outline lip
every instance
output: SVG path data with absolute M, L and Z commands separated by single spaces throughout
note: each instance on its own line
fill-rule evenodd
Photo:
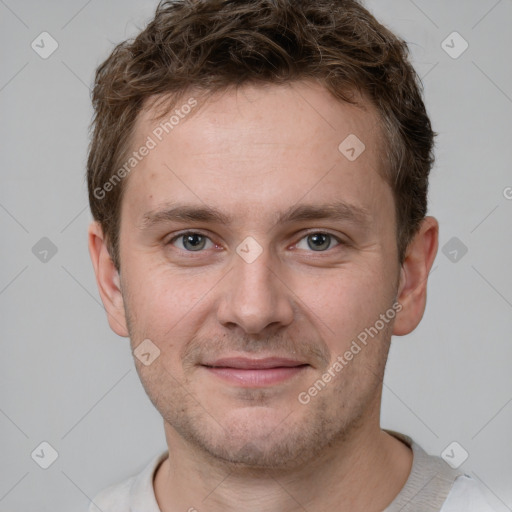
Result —
M 209 373 L 224 381 L 233 385 L 244 387 L 261 387 L 279 384 L 285 382 L 303 371 L 311 365 L 300 361 L 284 358 L 272 357 L 259 359 L 255 359 L 240 357 L 227 358 L 219 359 L 211 363 L 202 365 Z
M 241 369 L 267 369 L 281 367 L 295 367 L 307 364 L 303 362 L 287 358 L 273 357 L 261 358 L 232 357 L 228 358 L 222 358 L 210 363 L 203 364 L 204 366 L 213 367 L 219 367 Z

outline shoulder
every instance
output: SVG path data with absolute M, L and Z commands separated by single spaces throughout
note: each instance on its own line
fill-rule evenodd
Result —
M 136 477 L 133 476 L 123 481 L 105 488 L 94 497 L 89 507 L 88 512 L 125 512 L 130 509 L 130 492 Z
M 476 480 L 467 475 L 461 475 L 455 480 L 450 492 L 440 512 L 496 512 L 487 501 L 482 491 L 481 487 Z
M 155 472 L 162 461 L 168 456 L 168 451 L 154 456 L 141 472 L 124 480 L 109 486 L 100 491 L 92 500 L 89 507 L 88 512 L 126 512 L 134 508 L 151 512 L 159 512 L 153 487 L 153 480 Z

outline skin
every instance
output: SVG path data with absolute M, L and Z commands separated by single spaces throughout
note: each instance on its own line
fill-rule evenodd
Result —
M 333 511 L 381 511 L 392 502 L 407 480 L 413 462 L 411 449 L 379 428 L 382 384 L 391 335 L 405 335 L 416 328 L 425 311 L 427 279 L 438 248 L 438 222 L 427 216 L 409 247 L 403 265 L 399 266 L 395 234 L 396 224 L 392 191 L 378 173 L 383 148 L 375 111 L 367 102 L 365 110 L 335 100 L 321 85 L 309 81 L 277 86 L 243 86 L 202 101 L 197 94 L 199 109 L 184 119 L 144 158 L 126 179 L 120 230 L 120 274 L 113 266 L 101 228 L 95 221 L 89 228 L 89 248 L 101 297 L 112 329 L 120 336 L 130 337 L 132 350 L 148 338 L 160 349 L 160 356 L 147 367 L 135 358 L 136 367 L 147 394 L 162 416 L 170 455 L 157 469 L 153 489 L 162 512 L 194 509 L 212 511 L 290 511 L 299 509 Z M 223 381 L 200 365 L 206 361 L 237 354 L 250 357 L 285 356 L 310 364 L 292 378 L 271 386 L 245 387 Z M 307 404 L 300 403 L 297 396 L 311 387 L 349 346 L 359 333 L 374 324 L 397 300 L 403 309 Z M 366 209 L 369 221 L 360 225 L 347 220 L 315 219 L 276 224 L 273 215 L 297 204 L 319 205 L 336 199 Z M 143 229 L 144 214 L 176 201 L 216 207 L 234 218 L 231 226 L 200 221 L 163 222 Z M 139 114 L 134 133 L 134 148 L 143 143 L 156 125 L 150 109 Z M 349 134 L 356 134 L 367 148 L 355 161 L 349 161 L 337 148 Z M 262 253 L 249 264 L 235 250 L 250 235 L 262 247 Z M 176 235 L 188 230 L 199 231 L 199 251 Z M 320 233 L 334 235 L 315 244 L 312 235 Z

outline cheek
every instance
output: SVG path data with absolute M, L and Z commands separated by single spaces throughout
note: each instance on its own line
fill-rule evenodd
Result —
M 343 346 L 351 341 L 360 332 L 374 323 L 391 305 L 390 289 L 387 285 L 387 280 L 383 275 L 384 271 L 381 266 L 372 267 L 368 265 L 363 267 L 341 268 L 331 272 L 324 282 L 320 279 L 315 282 L 315 286 L 302 287 L 302 291 L 297 291 L 297 295 L 301 298 L 302 303 L 306 305 L 308 310 L 312 312 L 311 319 L 321 330 L 329 345 Z
M 129 299 L 129 308 L 136 316 L 138 327 L 148 332 L 159 333 L 166 333 L 176 325 L 176 329 L 183 330 L 191 318 L 197 315 L 209 294 L 214 294 L 215 285 L 219 280 L 218 274 L 214 272 L 189 271 L 172 269 L 164 263 L 152 263 L 150 258 L 141 258 L 136 261 L 132 260 L 130 265 L 126 265 L 126 272 L 130 290 Z

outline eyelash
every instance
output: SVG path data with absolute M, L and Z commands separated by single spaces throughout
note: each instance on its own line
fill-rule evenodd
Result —
M 313 230 L 304 234 L 299 240 L 297 244 L 305 238 L 311 235 L 316 234 L 322 234 L 327 235 L 339 243 L 333 248 L 328 249 L 324 251 L 307 251 L 319 254 L 326 253 L 334 249 L 339 246 L 349 246 L 348 242 L 343 240 L 331 233 L 327 231 L 317 230 Z M 184 231 L 179 233 L 169 240 L 165 245 L 172 245 L 174 241 L 184 237 L 186 235 L 197 234 L 209 240 L 216 245 L 210 238 L 207 234 L 203 233 L 200 231 Z M 196 253 L 201 254 L 206 250 L 192 251 L 188 251 L 183 249 L 179 249 L 181 252 L 185 252 L 189 254 L 193 254 Z

